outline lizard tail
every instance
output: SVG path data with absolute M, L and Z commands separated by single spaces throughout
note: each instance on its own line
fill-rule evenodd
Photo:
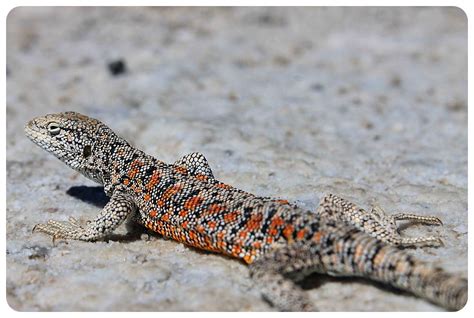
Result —
M 380 263 L 376 270 L 371 273 L 374 279 L 381 281 L 387 281 L 396 287 L 413 293 L 450 310 L 459 310 L 463 308 L 467 301 L 467 280 L 459 276 L 447 272 L 440 268 L 426 262 L 421 261 L 409 254 L 394 247 L 385 245 L 378 250 L 374 250 L 375 253 L 373 259 L 374 265 L 376 262 Z
M 365 277 L 382 282 L 412 293 L 450 310 L 461 310 L 467 302 L 467 279 L 447 272 L 440 268 L 419 260 L 404 251 L 377 240 L 359 231 L 350 233 L 341 238 L 334 240 L 332 246 L 333 252 L 337 257 L 323 265 L 327 272 L 339 276 L 351 275 Z

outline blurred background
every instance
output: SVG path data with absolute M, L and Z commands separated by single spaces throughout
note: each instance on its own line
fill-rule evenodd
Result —
M 30 233 L 34 225 L 51 219 L 66 220 L 71 215 L 82 221 L 93 218 L 106 201 L 97 187 L 33 144 L 24 136 L 23 127 L 30 118 L 48 113 L 73 110 L 101 120 L 134 145 L 159 159 L 172 162 L 192 150 L 204 153 L 218 179 L 256 194 L 285 198 L 313 211 L 324 192 L 336 193 L 367 208 L 377 203 L 390 213 L 406 211 L 442 217 L 445 227 L 403 227 L 406 235 L 441 235 L 446 247 L 413 250 L 414 255 L 467 276 L 467 17 L 459 8 L 350 8 L 287 7 L 195 8 L 120 7 L 98 8 L 20 7 L 10 11 L 7 24 L 7 301 L 16 310 L 272 310 L 252 287 L 245 265 L 225 257 L 201 252 L 153 235 L 150 240 L 140 239 L 90 243 L 78 242 L 52 244 L 50 237 Z M 302 284 L 321 310 L 436 311 L 441 309 L 420 299 L 363 280 L 322 278 L 312 275 Z

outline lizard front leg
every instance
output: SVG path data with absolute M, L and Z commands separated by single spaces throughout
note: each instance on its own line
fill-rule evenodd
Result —
M 442 241 L 437 237 L 432 236 L 407 238 L 400 235 L 397 226 L 396 221 L 401 220 L 407 220 L 430 225 L 442 225 L 441 219 L 433 216 L 425 216 L 403 213 L 392 215 L 387 214 L 379 207 L 375 207 L 369 212 L 344 199 L 332 194 L 329 194 L 323 197 L 316 212 L 324 219 L 331 219 L 348 223 L 360 230 L 379 240 L 392 245 L 403 246 L 438 246 L 442 245 Z
M 67 239 L 87 241 L 93 241 L 101 239 L 111 233 L 121 224 L 126 220 L 128 216 L 135 212 L 137 208 L 135 203 L 127 193 L 120 190 L 115 190 L 110 200 L 96 218 L 88 223 L 85 227 L 81 226 L 74 218 L 70 218 L 69 222 L 62 222 L 51 220 L 44 224 L 37 224 L 32 230 L 45 233 L 53 237 L 53 241 L 56 239 Z

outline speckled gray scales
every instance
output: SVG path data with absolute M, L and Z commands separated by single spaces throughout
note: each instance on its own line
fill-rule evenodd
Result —
M 399 247 L 422 245 L 440 246 L 442 241 L 435 237 L 406 238 L 399 235 L 395 221 L 408 220 L 430 225 L 441 225 L 439 218 L 403 213 L 389 215 L 376 206 L 370 212 L 332 194 L 326 195 L 315 212 L 307 211 L 283 200 L 260 197 L 232 187 L 216 180 L 205 157 L 198 153 L 189 154 L 172 164 L 162 162 L 133 147 L 98 120 L 73 112 L 67 112 L 35 118 L 26 125 L 26 134 L 32 141 L 87 177 L 103 185 L 106 194 L 112 198 L 97 217 L 84 226 L 72 218 L 67 222 L 50 221 L 46 224 L 37 224 L 34 229 L 57 238 L 90 241 L 103 239 L 129 217 L 151 230 L 191 246 L 240 258 L 248 264 L 252 278 L 266 300 L 281 310 L 316 310 L 305 293 L 295 282 L 314 272 L 339 276 L 357 276 L 379 281 L 410 292 L 448 309 L 455 310 L 462 308 L 467 300 L 467 280 L 426 263 L 417 260 Z

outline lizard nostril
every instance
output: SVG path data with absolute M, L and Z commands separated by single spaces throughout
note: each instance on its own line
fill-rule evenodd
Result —
M 27 133 L 31 131 L 34 126 L 35 123 L 34 120 L 30 120 L 29 123 L 28 121 L 24 128 L 24 131 Z

